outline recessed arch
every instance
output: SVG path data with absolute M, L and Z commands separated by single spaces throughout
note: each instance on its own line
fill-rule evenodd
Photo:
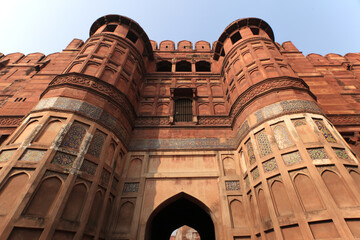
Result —
M 159 205 L 150 216 L 147 222 L 145 240 L 169 240 L 172 231 L 184 225 L 186 225 L 196 230 L 199 234 L 201 239 L 211 240 L 215 240 L 215 229 L 210 210 L 206 205 L 199 200 L 183 192 L 182 192 L 168 199 Z
M 187 61 L 183 60 L 184 61 L 180 61 L 176 63 L 176 72 L 191 72 L 191 63 Z
M 157 72 L 171 72 L 172 68 L 172 63 L 169 61 L 161 61 L 156 64 L 156 68 Z
M 210 62 L 204 61 L 198 61 L 198 63 L 197 61 L 195 65 L 196 71 L 197 72 L 211 72 L 211 66 Z

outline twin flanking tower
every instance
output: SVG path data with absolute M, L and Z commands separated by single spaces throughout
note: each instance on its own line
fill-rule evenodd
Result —
M 30 78 L 37 79 L 45 87 L 37 89 L 40 98 L 18 126 L 2 144 L 0 156 L 0 239 L 69 239 L 125 239 L 168 240 L 175 229 L 185 225 L 197 230 L 202 240 L 227 239 L 357 239 L 360 235 L 360 171 L 354 152 L 358 151 L 356 137 L 360 129 L 355 101 L 342 97 L 344 111 L 324 96 L 343 96 L 342 92 L 326 73 L 328 68 L 354 76 L 344 85 L 351 86 L 352 95 L 358 88 L 360 57 L 327 57 L 328 63 L 306 58 L 289 42 L 280 45 L 274 42 L 273 32 L 267 22 L 254 18 L 239 19 L 230 24 L 212 46 L 206 41 L 195 42 L 181 41 L 176 48 L 173 41 L 151 42 L 143 30 L 135 21 L 123 16 L 109 15 L 98 19 L 90 28 L 90 38 L 84 43 L 76 41 L 66 49 L 62 58 L 50 58 L 49 62 L 42 62 Z M 0 61 L 9 68 L 20 67 L 10 56 L 1 56 Z M 46 77 L 46 70 L 58 65 L 61 72 Z M 330 123 L 331 118 L 341 133 Z

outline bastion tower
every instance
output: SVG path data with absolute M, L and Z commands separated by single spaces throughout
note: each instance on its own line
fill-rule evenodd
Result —
M 52 55 L 30 54 L 26 56 L 19 54 L 0 55 L 0 138 L 2 142 L 0 156 L 0 239 L 79 239 L 168 240 L 174 230 L 184 225 L 194 228 L 203 240 L 276 239 L 360 239 L 360 172 L 357 158 L 360 126 L 360 54 L 348 54 L 344 56 L 329 54 L 324 57 L 312 53 L 305 58 L 290 41 L 280 45 L 274 41 L 273 31 L 267 23 L 257 18 L 240 19 L 230 24 L 212 46 L 206 41 L 191 42 L 182 40 L 175 48 L 174 42 L 167 40 L 158 44 L 150 40 L 138 23 L 124 16 L 108 15 L 96 20 L 90 30 L 90 37 L 85 43 L 75 38 L 63 52 Z

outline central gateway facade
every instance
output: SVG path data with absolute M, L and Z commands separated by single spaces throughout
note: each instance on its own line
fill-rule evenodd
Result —
M 233 21 L 212 46 L 203 40 L 198 42 L 180 41 L 177 46 L 171 41 L 151 42 L 141 27 L 131 19 L 116 15 L 108 15 L 99 19 L 92 25 L 89 38 L 85 43 L 75 39 L 61 54 L 40 57 L 33 53 L 26 57 L 12 54 L 0 57 L 1 87 L 11 80 L 17 87 L 9 98 L 2 98 L 0 129 L 3 142 L 0 155 L 0 239 L 58 239 L 168 240 L 175 229 L 185 225 L 197 230 L 202 240 L 277 239 L 360 239 L 360 173 L 357 159 L 360 122 L 359 101 L 360 54 L 342 56 L 330 54 L 325 57 L 313 54 L 304 57 L 291 42 L 276 44 L 271 27 L 260 19 L 250 18 Z M 25 65 L 34 69 L 26 71 L 10 74 L 13 69 L 22 69 Z M 12 89 L 2 88 L 3 95 Z

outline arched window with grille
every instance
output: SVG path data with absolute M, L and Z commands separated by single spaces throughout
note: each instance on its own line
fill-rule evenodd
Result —
M 187 98 L 180 98 L 176 100 L 175 101 L 175 111 L 174 120 L 177 122 L 191 122 L 192 120 L 193 115 L 192 112 L 192 100 Z
M 177 122 L 192 122 L 193 120 L 193 89 L 191 88 L 175 88 L 174 90 L 173 88 L 174 112 L 174 121 Z

